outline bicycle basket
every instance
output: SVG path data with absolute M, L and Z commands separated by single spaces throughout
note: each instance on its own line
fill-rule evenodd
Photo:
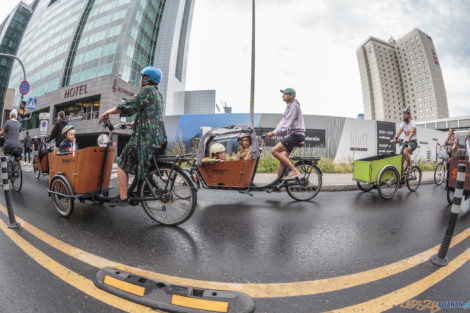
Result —
M 442 147 L 439 151 L 438 155 L 439 159 L 446 159 L 446 157 L 448 154 L 446 149 Z

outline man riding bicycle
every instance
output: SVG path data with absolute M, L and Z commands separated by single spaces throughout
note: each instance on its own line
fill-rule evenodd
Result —
M 405 134 L 405 138 L 403 140 L 403 144 L 400 152 L 404 157 L 404 161 L 406 161 L 407 165 L 404 172 L 407 173 L 411 168 L 411 158 L 412 152 L 416 149 L 418 144 L 417 141 L 417 127 L 416 123 L 411 116 L 411 112 L 409 108 L 405 108 L 403 111 L 403 121 L 394 137 L 390 142 L 394 144 L 403 132 Z
M 289 167 L 290 171 L 284 179 L 288 180 L 290 179 L 294 179 L 300 174 L 293 164 L 290 162 L 289 157 L 294 148 L 305 140 L 305 126 L 304 121 L 300 107 L 300 103 L 296 100 L 296 93 L 294 89 L 290 88 L 286 88 L 285 90 L 281 90 L 283 101 L 286 102 L 287 106 L 282 119 L 278 124 L 274 131 L 267 133 L 268 140 L 272 137 L 282 132 L 287 131 L 288 136 L 275 146 L 271 151 L 272 155 L 280 161 L 278 172 L 278 176 L 282 175 L 285 166 Z
M 3 148 L 3 153 L 4 155 L 8 154 L 12 154 L 18 151 L 21 156 L 21 150 L 20 143 L 19 134 L 21 130 L 21 124 L 17 119 L 18 115 L 17 110 L 13 109 L 10 113 L 10 119 L 5 122 L 4 127 L 0 132 L 0 136 L 5 136 Z

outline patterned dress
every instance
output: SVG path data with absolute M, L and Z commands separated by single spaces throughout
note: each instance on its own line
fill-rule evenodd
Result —
M 163 119 L 163 108 L 164 110 L 163 98 L 159 90 L 153 86 L 145 86 L 137 92 L 135 96 L 124 101 L 117 107 L 117 111 L 126 116 L 137 114 L 134 121 L 133 132 L 129 141 L 122 152 L 118 162 L 119 167 L 129 174 L 136 175 L 140 179 L 144 179 L 151 165 L 153 155 L 160 152 L 166 148 L 167 139 Z

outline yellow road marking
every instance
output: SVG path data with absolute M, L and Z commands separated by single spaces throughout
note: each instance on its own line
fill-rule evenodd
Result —
M 161 312 L 149 308 L 113 295 L 102 290 L 96 287 L 92 281 L 62 265 L 54 260 L 32 245 L 15 232 L 17 231 L 8 228 L 4 222 L 5 221 L 0 220 L 0 228 L 15 244 L 35 261 L 56 276 L 75 288 L 96 299 L 121 310 L 128 312 Z
M 369 312 L 369 313 L 386 311 L 405 302 L 406 301 L 411 299 L 422 293 L 454 272 L 468 261 L 470 260 L 470 248 L 468 248 L 447 265 L 418 281 L 393 292 L 366 302 L 332 311 L 330 313 Z
M 439 246 L 434 247 L 418 254 L 396 262 L 383 266 L 360 272 L 347 275 L 317 280 L 309 281 L 258 284 L 252 283 L 230 283 L 198 280 L 173 276 L 142 270 L 137 268 L 124 265 L 90 253 L 68 244 L 53 237 L 18 217 L 16 218 L 23 228 L 44 242 L 58 250 L 92 266 L 99 268 L 110 267 L 116 268 L 142 276 L 175 284 L 191 286 L 203 289 L 211 289 L 232 290 L 244 292 L 254 298 L 272 298 L 310 295 L 340 290 L 376 281 L 402 272 L 412 268 L 429 260 L 431 256 L 437 253 Z M 470 236 L 470 228 L 453 237 L 451 247 L 455 246 Z M 0 205 L 0 210 L 6 215 L 7 213 L 6 208 Z
M 208 311 L 219 312 L 228 312 L 228 302 L 199 299 L 181 296 L 179 295 L 172 295 L 171 305 L 173 305 L 202 310 Z
M 141 297 L 144 296 L 145 290 L 145 288 L 122 280 L 117 279 L 108 275 L 105 275 L 104 278 L 103 283 L 110 286 L 133 294 Z

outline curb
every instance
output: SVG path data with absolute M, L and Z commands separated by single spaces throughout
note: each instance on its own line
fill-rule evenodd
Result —
M 359 190 L 356 184 L 344 184 L 342 185 L 326 185 L 322 186 L 321 191 L 348 191 Z M 421 181 L 421 185 L 426 184 L 434 184 L 434 180 L 430 179 L 426 179 L 428 180 L 423 180 Z

